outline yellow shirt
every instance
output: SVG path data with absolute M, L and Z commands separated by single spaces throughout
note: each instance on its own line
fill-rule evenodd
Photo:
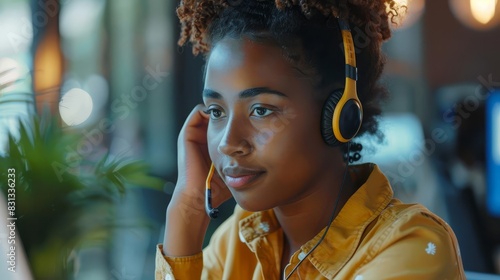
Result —
M 448 224 L 420 204 L 404 204 L 393 198 L 393 192 L 388 181 L 376 165 L 367 164 L 356 167 L 371 173 L 365 183 L 350 197 L 333 222 L 325 238 L 320 244 L 302 263 L 289 279 L 350 279 L 354 280 L 389 279 L 465 279 L 463 268 L 456 238 Z M 216 230 L 204 251 L 194 256 L 169 258 L 162 255 L 161 245 L 157 247 L 156 264 L 156 280 L 171 279 L 230 279 L 235 280 L 279 279 L 282 247 L 283 243 L 283 233 L 272 210 L 254 213 L 246 211 L 237 206 L 233 215 Z M 286 276 L 294 267 L 319 240 L 325 228 L 293 255 L 289 264 L 285 269 Z

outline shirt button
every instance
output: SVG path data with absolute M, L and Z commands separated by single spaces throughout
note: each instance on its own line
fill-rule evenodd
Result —
M 298 259 L 301 261 L 305 258 L 307 254 L 305 252 L 301 252 L 298 256 Z
M 263 222 L 259 224 L 260 229 L 264 232 L 266 233 L 268 232 L 270 228 L 268 223 L 267 222 Z
M 169 274 L 165 276 L 165 280 L 174 280 L 174 278 L 170 275 Z

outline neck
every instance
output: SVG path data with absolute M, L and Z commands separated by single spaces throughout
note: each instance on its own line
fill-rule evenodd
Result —
M 336 168 L 337 171 L 327 174 L 328 178 L 324 178 L 323 183 L 312 186 L 313 191 L 305 195 L 301 199 L 291 203 L 274 208 L 275 215 L 281 226 L 284 233 L 285 245 L 284 252 L 288 252 L 288 256 L 282 256 L 287 259 L 303 245 L 310 240 L 329 224 L 333 212 L 338 199 L 338 204 L 333 215 L 336 216 L 340 210 L 352 193 L 351 182 L 349 174 L 346 174 L 344 185 L 340 194 L 340 189 L 344 175 L 345 167 Z

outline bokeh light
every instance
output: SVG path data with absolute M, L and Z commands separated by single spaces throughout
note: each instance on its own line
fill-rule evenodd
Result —
M 471 0 L 470 5 L 472 14 L 474 18 L 478 21 L 483 24 L 486 24 L 492 20 L 495 15 L 495 9 L 497 4 L 497 0 Z
M 497 0 L 450 0 L 450 6 L 453 13 L 458 20 L 466 26 L 473 29 L 480 30 L 488 30 L 500 24 L 500 6 Z
M 63 95 L 59 104 L 59 109 L 61 117 L 65 124 L 69 126 L 75 126 L 79 125 L 83 123 L 89 118 L 92 113 L 93 109 L 93 102 L 91 97 L 89 93 L 79 88 L 73 88 L 67 92 Z

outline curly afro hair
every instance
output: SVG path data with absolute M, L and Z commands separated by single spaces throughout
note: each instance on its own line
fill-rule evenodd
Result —
M 382 136 L 378 129 L 377 118 L 381 113 L 381 103 L 387 95 L 385 88 L 378 84 L 378 80 L 383 70 L 385 60 L 381 50 L 381 44 L 391 37 L 390 23 L 397 23 L 398 11 L 406 7 L 399 7 L 395 1 L 383 0 L 182 0 L 177 10 L 181 25 L 181 36 L 177 44 L 181 46 L 189 41 L 192 45 L 193 53 L 208 56 L 212 46 L 225 37 L 239 38 L 244 37 L 257 41 L 267 42 L 282 48 L 284 56 L 305 74 L 312 78 L 318 90 L 326 90 L 338 83 L 342 84 L 345 79 L 343 46 L 337 18 L 342 18 L 350 23 L 356 50 L 358 73 L 358 96 L 363 105 L 363 122 L 358 135 L 368 134 Z

